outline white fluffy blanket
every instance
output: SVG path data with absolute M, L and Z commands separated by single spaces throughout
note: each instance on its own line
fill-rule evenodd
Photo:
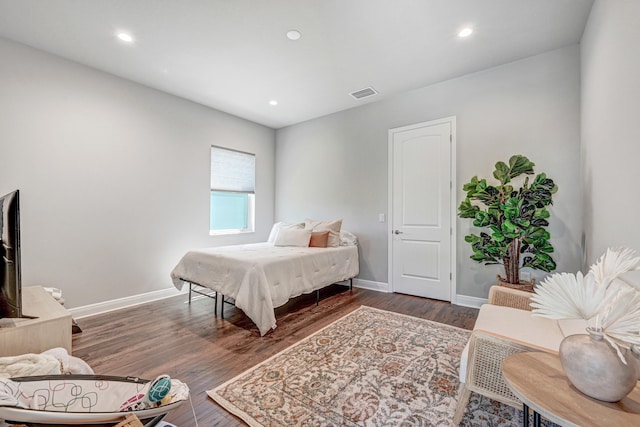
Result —
M 46 375 L 54 375 L 61 374 L 61 369 L 60 362 L 53 356 L 41 354 L 25 354 L 23 355 L 0 358 L 0 378 L 7 378 L 27 376 Z
M 28 376 L 68 374 L 92 374 L 94 373 L 90 366 L 81 359 L 69 355 L 65 348 L 55 348 L 39 354 L 25 354 L 16 356 L 4 357 L 0 357 L 0 378 L 8 378 Z

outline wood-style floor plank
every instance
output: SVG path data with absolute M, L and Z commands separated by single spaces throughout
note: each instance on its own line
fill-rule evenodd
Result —
M 73 335 L 73 355 L 82 358 L 99 374 L 130 376 L 152 379 L 161 374 L 167 374 L 188 384 L 195 414 L 199 426 L 233 426 L 244 425 L 241 421 L 218 406 L 204 393 L 279 352 L 362 305 L 369 306 L 431 320 L 471 330 L 479 310 L 454 305 L 444 302 L 399 294 L 390 294 L 354 288 L 352 292 L 343 286 L 334 285 L 322 290 L 320 304 L 315 306 L 315 294 L 299 296 L 276 310 L 278 328 L 261 338 L 257 328 L 243 312 L 231 306 L 225 306 L 225 319 L 213 315 L 213 299 L 199 297 L 189 305 L 183 295 L 78 320 L 84 332 Z M 182 427 L 196 426 L 191 405 L 187 402 L 167 415 L 165 420 Z

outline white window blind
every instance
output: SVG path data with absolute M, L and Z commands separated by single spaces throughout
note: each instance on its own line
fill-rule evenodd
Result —
M 251 194 L 255 193 L 255 155 L 213 146 L 211 148 L 211 191 L 225 191 L 247 193 Z

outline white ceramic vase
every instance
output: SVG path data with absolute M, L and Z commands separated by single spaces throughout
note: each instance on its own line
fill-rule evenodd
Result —
M 572 335 L 564 338 L 559 349 L 560 357 L 563 368 L 570 382 L 581 392 L 596 399 L 608 402 L 615 402 L 620 400 L 633 390 L 638 380 L 639 366 L 636 358 L 630 350 L 620 349 L 627 363 L 623 363 L 618 356 L 615 349 L 604 339 L 602 332 L 587 327 L 588 335 Z

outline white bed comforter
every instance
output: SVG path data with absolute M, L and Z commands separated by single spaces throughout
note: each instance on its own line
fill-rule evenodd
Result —
M 179 290 L 183 285 L 183 280 L 193 282 L 235 299 L 235 305 L 244 311 L 258 327 L 261 335 L 276 327 L 274 308 L 285 304 L 289 299 L 356 276 L 359 272 L 358 251 L 356 246 L 342 246 L 335 248 L 277 247 L 270 243 L 251 244 L 200 249 L 187 252 L 170 274 L 173 282 Z

